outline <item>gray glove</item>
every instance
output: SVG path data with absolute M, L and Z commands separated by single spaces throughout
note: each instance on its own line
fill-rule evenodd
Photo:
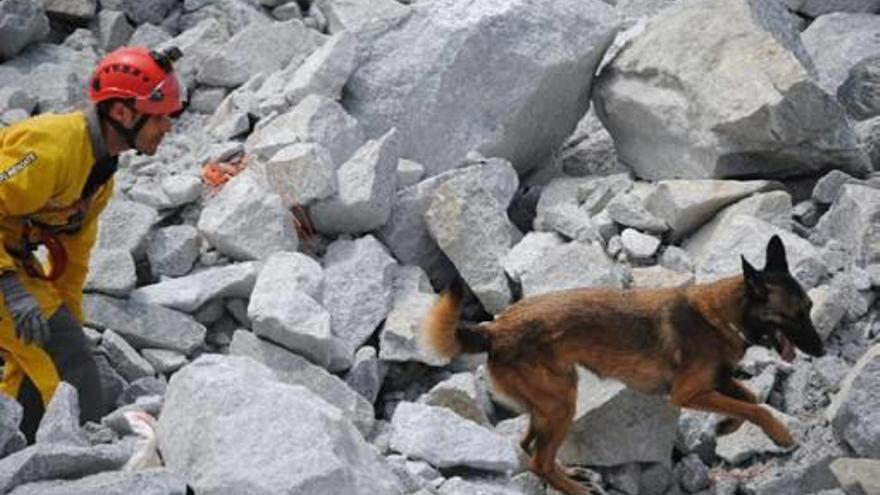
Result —
M 0 291 L 3 295 L 6 306 L 13 320 L 16 336 L 26 344 L 33 344 L 41 346 L 49 340 L 50 334 L 49 325 L 43 317 L 39 306 L 36 300 L 25 288 L 14 273 L 7 273 L 0 276 Z

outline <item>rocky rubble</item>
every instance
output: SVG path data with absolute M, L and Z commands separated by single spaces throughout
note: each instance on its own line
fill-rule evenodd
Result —
M 467 316 L 486 320 L 520 297 L 575 287 L 668 287 L 708 281 L 739 272 L 741 255 L 761 267 L 767 239 L 778 233 L 787 247 L 791 269 L 815 303 L 810 314 L 825 342 L 827 356 L 784 362 L 771 350 L 753 346 L 736 373 L 793 432 L 800 445 L 781 450 L 751 424 L 719 437 L 716 415 L 678 409 L 580 369 L 576 418 L 560 461 L 581 466 L 606 494 L 852 495 L 880 493 L 880 311 L 874 301 L 880 278 L 880 127 L 880 8 L 874 0 L 618 0 L 431 0 L 103 0 L 0 0 L 0 125 L 82 104 L 88 71 L 104 52 L 127 43 L 181 47 L 185 55 L 178 68 L 188 88 L 189 106 L 155 156 L 123 155 L 114 199 L 103 217 L 86 287 L 87 338 L 93 343 L 109 408 L 102 422 L 78 426 L 76 392 L 65 383 L 55 394 L 32 447 L 17 430 L 22 408 L 0 395 L 0 492 L 17 494 L 230 494 L 556 494 L 530 472 L 518 443 L 527 419 L 495 393 L 481 355 L 442 360 L 419 347 L 421 319 L 448 281 L 460 275 L 468 286 Z M 202 183 L 203 164 L 244 162 L 245 170 L 217 189 Z M 318 233 L 300 239 L 290 208 L 297 204 L 308 210 Z M 162 464 L 133 470 L 128 460 L 145 445 L 161 452 Z M 132 411 L 150 414 L 158 421 L 144 438 L 126 418 Z

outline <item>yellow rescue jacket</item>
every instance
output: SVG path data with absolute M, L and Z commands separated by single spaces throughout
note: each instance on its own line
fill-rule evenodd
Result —
M 82 198 L 84 188 L 97 157 L 106 158 L 106 150 L 93 113 L 76 112 L 62 115 L 45 114 L 0 129 L 0 272 L 16 271 L 36 297 L 45 311 L 51 314 L 64 303 L 82 323 L 82 292 L 88 271 L 90 252 L 97 238 L 98 217 L 109 201 L 113 190 L 113 179 L 105 181 L 90 197 Z M 30 242 L 39 243 L 39 229 L 51 230 L 67 251 L 67 265 L 59 278 L 50 283 L 30 279 L 23 273 L 22 254 L 27 246 L 23 234 L 28 223 L 41 226 L 35 229 L 27 229 L 32 233 Z

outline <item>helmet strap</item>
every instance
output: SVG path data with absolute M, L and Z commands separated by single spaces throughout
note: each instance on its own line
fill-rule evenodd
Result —
M 122 136 L 130 148 L 140 152 L 137 148 L 136 142 L 137 136 L 149 119 L 149 115 L 140 114 L 133 127 L 129 128 L 125 127 L 122 123 L 110 115 L 106 110 L 99 105 L 98 112 L 105 121 L 109 123 L 118 134 Z M 130 108 L 134 109 L 132 105 L 126 104 Z

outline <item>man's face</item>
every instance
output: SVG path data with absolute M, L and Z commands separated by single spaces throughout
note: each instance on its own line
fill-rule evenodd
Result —
M 154 155 L 164 136 L 171 130 L 172 122 L 168 116 L 149 116 L 146 122 L 137 135 L 136 143 L 138 151 L 147 155 Z

